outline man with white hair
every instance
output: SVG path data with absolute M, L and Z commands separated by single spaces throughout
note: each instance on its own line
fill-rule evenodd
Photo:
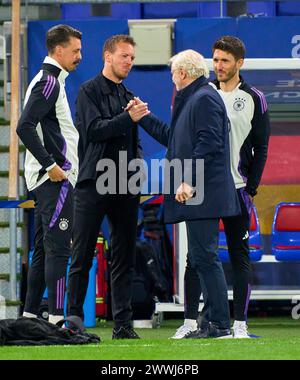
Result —
M 166 158 L 170 161 L 177 159 L 182 163 L 182 169 L 183 177 L 178 186 L 174 184 L 174 176 L 170 172 L 170 192 L 165 194 L 164 218 L 166 223 L 186 222 L 188 245 L 187 261 L 203 279 L 210 303 L 210 322 L 207 329 L 198 334 L 197 338 L 224 338 L 231 337 L 230 326 L 230 320 L 226 281 L 221 263 L 218 256 L 219 219 L 223 217 L 237 215 L 240 209 L 230 169 L 229 130 L 228 121 L 225 106 L 219 94 L 208 84 L 207 79 L 209 72 L 203 57 L 194 50 L 184 50 L 170 59 L 172 78 L 177 90 L 174 103 L 172 119 L 170 128 L 151 113 L 140 120 L 140 125 L 154 138 L 168 148 Z M 137 97 L 129 103 L 128 108 L 141 106 L 143 103 Z M 204 164 L 204 173 L 198 170 L 198 163 L 202 160 Z M 194 202 L 192 198 L 198 198 L 201 192 L 203 196 L 202 202 Z M 199 185 L 199 175 L 201 180 Z

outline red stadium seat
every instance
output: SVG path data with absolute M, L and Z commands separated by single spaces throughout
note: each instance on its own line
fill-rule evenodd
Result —
M 278 261 L 289 261 L 300 260 L 300 203 L 281 203 L 277 205 L 274 217 L 272 229 L 272 251 Z

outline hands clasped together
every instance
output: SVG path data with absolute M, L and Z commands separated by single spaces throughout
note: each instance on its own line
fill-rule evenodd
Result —
M 125 110 L 126 111 L 128 112 L 131 118 L 134 122 L 138 122 L 145 116 L 149 114 L 150 114 L 150 112 L 148 108 L 148 103 L 143 102 L 139 97 L 134 97 L 128 104 Z M 183 203 L 192 198 L 194 193 L 194 189 L 188 184 L 183 182 L 177 189 L 175 198 L 177 202 Z
M 126 111 L 128 112 L 133 122 L 138 122 L 145 116 L 151 113 L 148 109 L 148 103 L 144 103 L 139 97 L 134 97 L 128 104 L 125 110 Z

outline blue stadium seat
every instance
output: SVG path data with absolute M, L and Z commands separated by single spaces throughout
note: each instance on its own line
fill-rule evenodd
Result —
M 136 3 L 112 3 L 111 6 L 111 16 L 112 18 L 123 19 L 141 19 L 142 17 L 142 4 Z
M 278 261 L 293 261 L 300 260 L 300 203 L 281 203 L 277 205 L 274 217 L 272 229 L 272 252 L 275 256 Z
M 83 19 L 90 18 L 91 16 L 91 5 L 89 4 L 61 4 L 61 15 L 62 19 Z
M 257 211 L 254 205 L 253 206 L 251 214 L 250 227 L 249 233 L 250 235 L 249 239 L 250 253 L 250 260 L 254 262 L 260 261 L 263 253 L 260 229 Z M 229 262 L 229 256 L 225 233 L 224 230 L 224 226 L 222 220 L 220 220 L 219 248 L 219 257 L 222 262 Z
M 276 12 L 277 16 L 299 16 L 300 14 L 300 1 L 278 1 L 276 4 Z
M 142 18 L 146 19 L 169 18 L 186 18 L 209 17 L 220 17 L 220 4 L 217 0 L 216 2 L 202 3 L 195 2 L 169 3 L 147 3 L 143 4 L 143 12 Z M 226 7 L 224 7 L 224 11 L 226 16 Z

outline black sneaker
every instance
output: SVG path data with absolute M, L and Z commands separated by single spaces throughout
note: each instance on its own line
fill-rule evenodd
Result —
M 136 332 L 134 331 L 132 327 L 125 327 L 121 326 L 120 328 L 114 328 L 113 330 L 112 339 L 140 339 L 140 338 Z
M 198 329 L 189 333 L 184 337 L 187 339 L 204 339 L 209 337 L 209 332 L 208 328 L 206 329 Z
M 209 326 L 209 337 L 214 338 L 220 339 L 233 338 L 233 336 L 230 330 L 231 329 L 223 329 L 219 328 L 215 325 L 212 323 L 210 323 Z
M 188 339 L 201 339 L 214 338 L 219 339 L 232 338 L 232 335 L 230 329 L 221 329 L 214 325 L 214 324 L 210 323 L 208 327 L 204 329 L 199 329 L 190 333 L 185 337 Z

